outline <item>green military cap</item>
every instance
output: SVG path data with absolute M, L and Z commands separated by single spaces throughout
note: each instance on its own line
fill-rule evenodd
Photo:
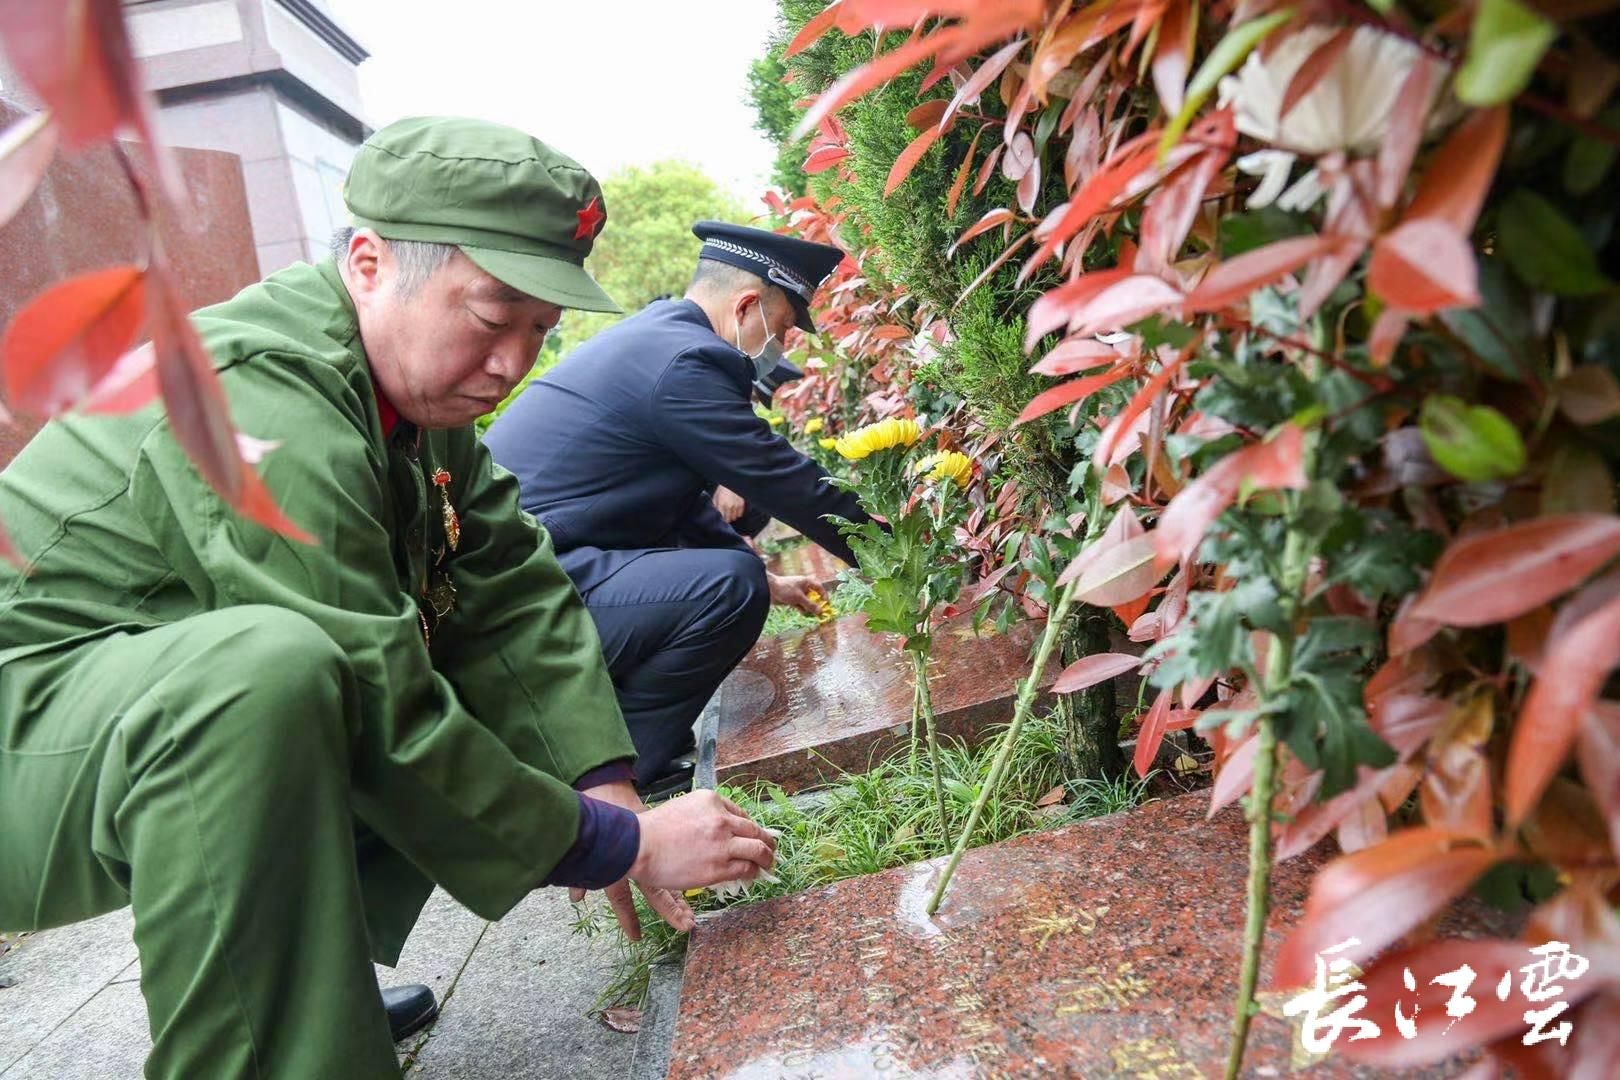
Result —
M 620 309 L 582 267 L 607 217 L 600 186 L 589 172 L 573 160 L 515 128 L 473 119 L 417 116 L 382 127 L 358 149 L 343 194 L 355 227 L 369 227 L 386 239 L 454 244 L 480 268 L 515 289 L 566 308 L 617 313 Z

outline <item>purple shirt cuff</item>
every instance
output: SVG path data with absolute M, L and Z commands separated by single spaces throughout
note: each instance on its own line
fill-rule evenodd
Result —
M 572 785 L 578 792 L 603 784 L 618 781 L 633 782 L 633 770 L 629 759 L 620 759 L 597 767 L 580 776 Z
M 580 795 L 580 821 L 576 840 L 547 877 L 545 885 L 595 889 L 601 889 L 618 881 L 628 873 L 639 851 L 639 822 L 635 813 L 615 805 Z

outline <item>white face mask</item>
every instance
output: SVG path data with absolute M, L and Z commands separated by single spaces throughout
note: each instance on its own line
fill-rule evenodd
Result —
M 736 340 L 737 348 L 750 358 L 756 379 L 762 379 L 772 371 L 783 359 L 783 352 L 781 344 L 770 330 L 763 313 L 763 302 L 755 304 L 763 327 L 767 336 L 756 354 L 747 354 L 742 345 L 739 326 L 736 332 Z

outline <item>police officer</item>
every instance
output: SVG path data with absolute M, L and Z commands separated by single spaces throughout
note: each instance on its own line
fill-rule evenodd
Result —
M 466 120 L 410 119 L 382 129 L 359 150 L 344 193 L 355 224 L 333 261 L 291 267 L 194 318 L 244 433 L 280 443 L 259 468 L 280 506 L 315 542 L 297 543 L 234 515 L 197 475 L 157 406 L 127 417 L 54 420 L 0 476 L 0 516 L 30 568 L 0 570 L 0 927 L 42 929 L 131 905 L 154 1043 L 146 1074 L 156 1077 L 382 1077 L 398 1071 L 370 960 L 393 963 L 434 881 L 477 914 L 494 920 L 541 884 L 610 889 L 616 909 L 634 925 L 627 874 L 671 923 L 687 929 L 692 915 L 675 890 L 753 874 L 772 862 L 772 839 L 724 799 L 702 792 L 645 812 L 629 781 L 633 754 L 592 624 L 542 530 L 518 509 L 513 479 L 493 464 L 468 425 L 514 386 L 565 307 L 614 310 L 581 265 L 606 217 L 597 181 L 571 160 L 512 128 Z
M 864 522 L 859 505 L 753 412 L 751 390 L 781 363 L 783 338 L 793 326 L 814 330 L 808 304 L 817 286 L 843 257 L 839 248 L 708 220 L 693 227 L 704 246 L 685 299 L 656 302 L 586 342 L 520 395 L 485 434 L 491 455 L 519 479 L 523 507 L 543 522 L 557 546 L 559 562 L 578 587 L 597 626 L 626 722 L 637 749 L 636 781 L 655 786 L 670 761 L 691 746 L 693 723 L 710 695 L 756 641 L 772 599 L 815 612 L 810 579 L 769 576 L 756 555 L 713 507 L 709 494 L 720 485 L 754 509 L 786 522 L 837 557 L 853 564 L 853 556 L 828 515 Z

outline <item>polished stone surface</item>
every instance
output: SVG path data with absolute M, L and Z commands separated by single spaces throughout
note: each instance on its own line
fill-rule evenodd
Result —
M 138 216 L 135 197 L 112 149 L 100 147 L 81 152 L 59 154 L 36 190 L 0 232 L 0 325 L 8 324 L 14 315 L 47 287 L 74 274 L 143 259 L 147 229 Z M 158 232 L 188 307 L 194 308 L 222 301 L 259 277 L 241 164 L 235 154 L 178 148 L 173 152 L 191 204 L 177 213 L 164 206 L 158 216 Z M 0 467 L 9 462 L 38 429 L 40 422 L 24 417 L 11 426 L 0 425 Z M 24 116 L 23 110 L 0 98 L 0 129 Z
M 825 592 L 836 585 L 838 573 L 848 567 L 846 563 L 832 555 L 818 545 L 811 543 L 805 543 L 780 552 L 769 561 L 767 567 L 770 572 L 777 575 L 812 577 Z
M 895 635 L 870 633 L 863 617 L 853 615 L 798 633 L 762 639 L 721 687 L 715 775 L 722 784 L 768 779 L 791 791 L 836 777 L 842 771 L 861 771 L 909 738 L 912 710 L 911 662 Z M 1041 624 L 1025 621 L 1004 635 L 973 636 L 971 621 L 962 616 L 936 630 L 931 686 L 939 733 L 971 742 L 979 741 L 987 725 L 1009 720 L 1017 681 L 1026 675 L 1033 641 Z M 1046 682 L 1056 677 L 1055 665 L 1049 665 Z
M 1246 875 L 1246 826 L 1235 807 L 1206 823 L 1206 792 L 1153 803 L 1134 811 L 974 850 L 966 855 L 937 917 L 924 914 L 942 859 L 726 911 L 700 924 L 689 950 L 669 1080 L 840 1077 L 1197 1077 L 1221 1074 L 1239 964 Z M 1264 1011 L 1254 1020 L 1244 1076 L 1280 1076 L 1311 1063 L 1281 1011 L 1282 996 L 1261 995 Z M 1298 918 L 1314 863 L 1303 857 L 1277 867 L 1261 986 L 1286 928 Z M 1376 1076 L 1330 1058 L 1311 1069 L 1311 1076 Z M 1468 931 L 1444 925 L 1452 937 Z

